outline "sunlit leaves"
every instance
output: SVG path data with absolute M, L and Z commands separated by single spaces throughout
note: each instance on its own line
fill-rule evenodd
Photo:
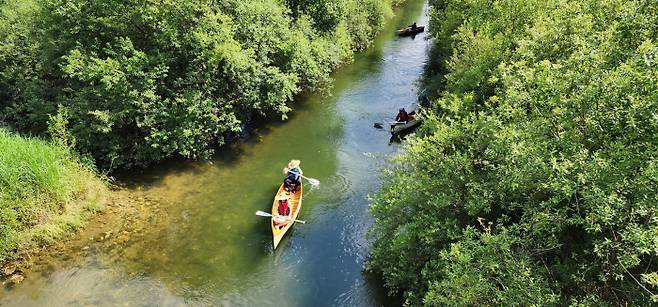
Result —
M 409 141 L 392 174 L 387 177 L 371 208 L 377 221 L 373 230 L 375 241 L 370 267 L 381 271 L 391 288 L 404 290 L 408 304 L 506 305 L 557 304 L 592 305 L 607 302 L 618 304 L 648 304 L 654 297 L 650 289 L 658 248 L 658 168 L 658 90 L 655 41 L 647 38 L 658 34 L 655 3 L 618 0 L 577 2 L 565 0 L 552 2 L 455 0 L 436 1 L 432 16 L 437 44 L 450 44 L 453 53 L 444 59 L 448 70 L 442 95 L 433 104 L 438 114 L 425 122 L 422 136 Z M 404 228 L 403 236 L 391 235 Z M 507 269 L 519 274 L 503 274 Z
M 354 51 L 367 47 L 392 11 L 388 0 L 289 1 L 265 0 L 252 1 L 168 0 L 91 1 L 87 0 L 31 0 L 0 4 L 0 58 L 0 120 L 5 120 L 20 130 L 41 133 L 46 132 L 49 118 L 57 112 L 57 104 L 68 110 L 69 128 L 77 142 L 76 149 L 95 158 L 102 168 L 142 166 L 171 157 L 202 158 L 209 156 L 256 117 L 286 118 L 295 95 L 304 90 L 325 90 L 331 82 L 330 72 L 351 59 Z

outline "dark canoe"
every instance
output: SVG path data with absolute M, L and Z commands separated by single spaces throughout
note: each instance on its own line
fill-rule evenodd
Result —
M 424 26 L 418 26 L 414 29 L 411 27 L 406 27 L 396 31 L 399 36 L 408 36 L 415 35 L 419 33 L 424 32 Z
M 421 112 L 416 112 L 414 119 L 403 124 L 392 124 L 391 127 L 391 134 L 395 136 L 396 135 L 402 134 L 410 131 L 416 127 L 420 125 L 423 119 L 421 114 L 419 113 Z

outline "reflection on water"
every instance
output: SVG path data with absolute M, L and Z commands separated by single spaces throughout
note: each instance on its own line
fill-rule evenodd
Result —
M 62 258 L 37 272 L 31 273 L 24 283 L 13 289 L 0 290 L 0 305 L 243 305 L 309 306 L 314 305 L 383 305 L 390 303 L 379 283 L 362 272 L 368 250 L 367 231 L 372 222 L 368 210 L 367 195 L 375 190 L 380 183 L 378 169 L 385 165 L 385 158 L 397 152 L 398 146 L 388 146 L 389 132 L 373 128 L 373 123 L 391 120 L 399 107 L 415 102 L 415 81 L 422 72 L 428 46 L 425 33 L 412 38 L 394 38 L 394 29 L 417 19 L 426 8 L 420 0 L 410 2 L 368 52 L 359 55 L 354 63 L 335 74 L 336 81 L 330 97 L 308 97 L 295 105 L 295 112 L 287 122 L 266 124 L 258 128 L 251 139 L 224 149 L 212 162 L 170 163 L 149 171 L 122 175 L 120 181 L 130 189 L 131 205 L 121 210 L 111 211 L 79 235 L 81 250 L 69 253 L 70 259 Z M 286 236 L 277 250 L 273 251 L 268 219 L 254 216 L 256 210 L 269 211 L 273 195 L 283 178 L 282 167 L 292 158 L 301 160 L 305 174 L 322 180 L 319 189 L 306 184 L 304 202 L 299 218 L 307 220 L 308 224 L 296 224 Z M 428 19 L 423 15 L 418 22 L 425 25 Z

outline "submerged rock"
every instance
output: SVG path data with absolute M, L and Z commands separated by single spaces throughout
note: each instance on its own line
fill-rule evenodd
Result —
M 13 275 L 3 282 L 3 284 L 7 284 L 14 285 L 19 284 L 24 280 L 24 276 L 22 274 L 16 273 L 18 274 L 13 274 Z
M 7 276 L 12 275 L 15 271 L 16 273 L 17 266 L 15 263 L 11 263 L 6 265 L 2 268 L 1 274 Z

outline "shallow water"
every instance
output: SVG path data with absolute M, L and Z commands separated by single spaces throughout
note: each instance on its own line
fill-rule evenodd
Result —
M 132 215 L 122 216 L 114 221 L 120 232 L 112 234 L 112 239 L 98 242 L 98 234 L 83 230 L 80 241 L 89 240 L 83 252 L 61 256 L 43 269 L 30 273 L 24 283 L 13 288 L 0 289 L 0 306 L 76 305 L 150 305 L 175 306 L 182 305 L 375 306 L 400 304 L 397 300 L 387 296 L 378 279 L 362 272 L 368 252 L 367 231 L 372 222 L 368 209 L 368 194 L 374 192 L 380 183 L 378 170 L 385 166 L 385 159 L 399 150 L 398 145 L 389 145 L 389 132 L 373 128 L 373 123 L 389 121 L 397 110 L 416 101 L 416 81 L 422 73 L 429 46 L 424 33 L 413 38 L 397 38 L 393 33 L 396 28 L 414 21 L 427 25 L 427 6 L 420 0 L 413 0 L 400 10 L 371 49 L 358 55 L 355 61 L 335 74 L 335 83 L 330 96 L 309 96 L 298 102 L 288 121 L 259 126 L 248 140 L 225 149 L 210 162 L 183 163 L 171 162 L 149 171 L 121 175 L 119 181 L 130 188 L 138 203 Z M 292 158 L 301 160 L 304 173 L 321 181 L 317 189 L 305 184 L 303 206 L 298 217 L 308 222 L 304 225 L 296 223 L 277 249 L 273 251 L 269 219 L 254 216 L 256 210 L 270 211 L 273 195 L 283 178 L 282 167 Z

